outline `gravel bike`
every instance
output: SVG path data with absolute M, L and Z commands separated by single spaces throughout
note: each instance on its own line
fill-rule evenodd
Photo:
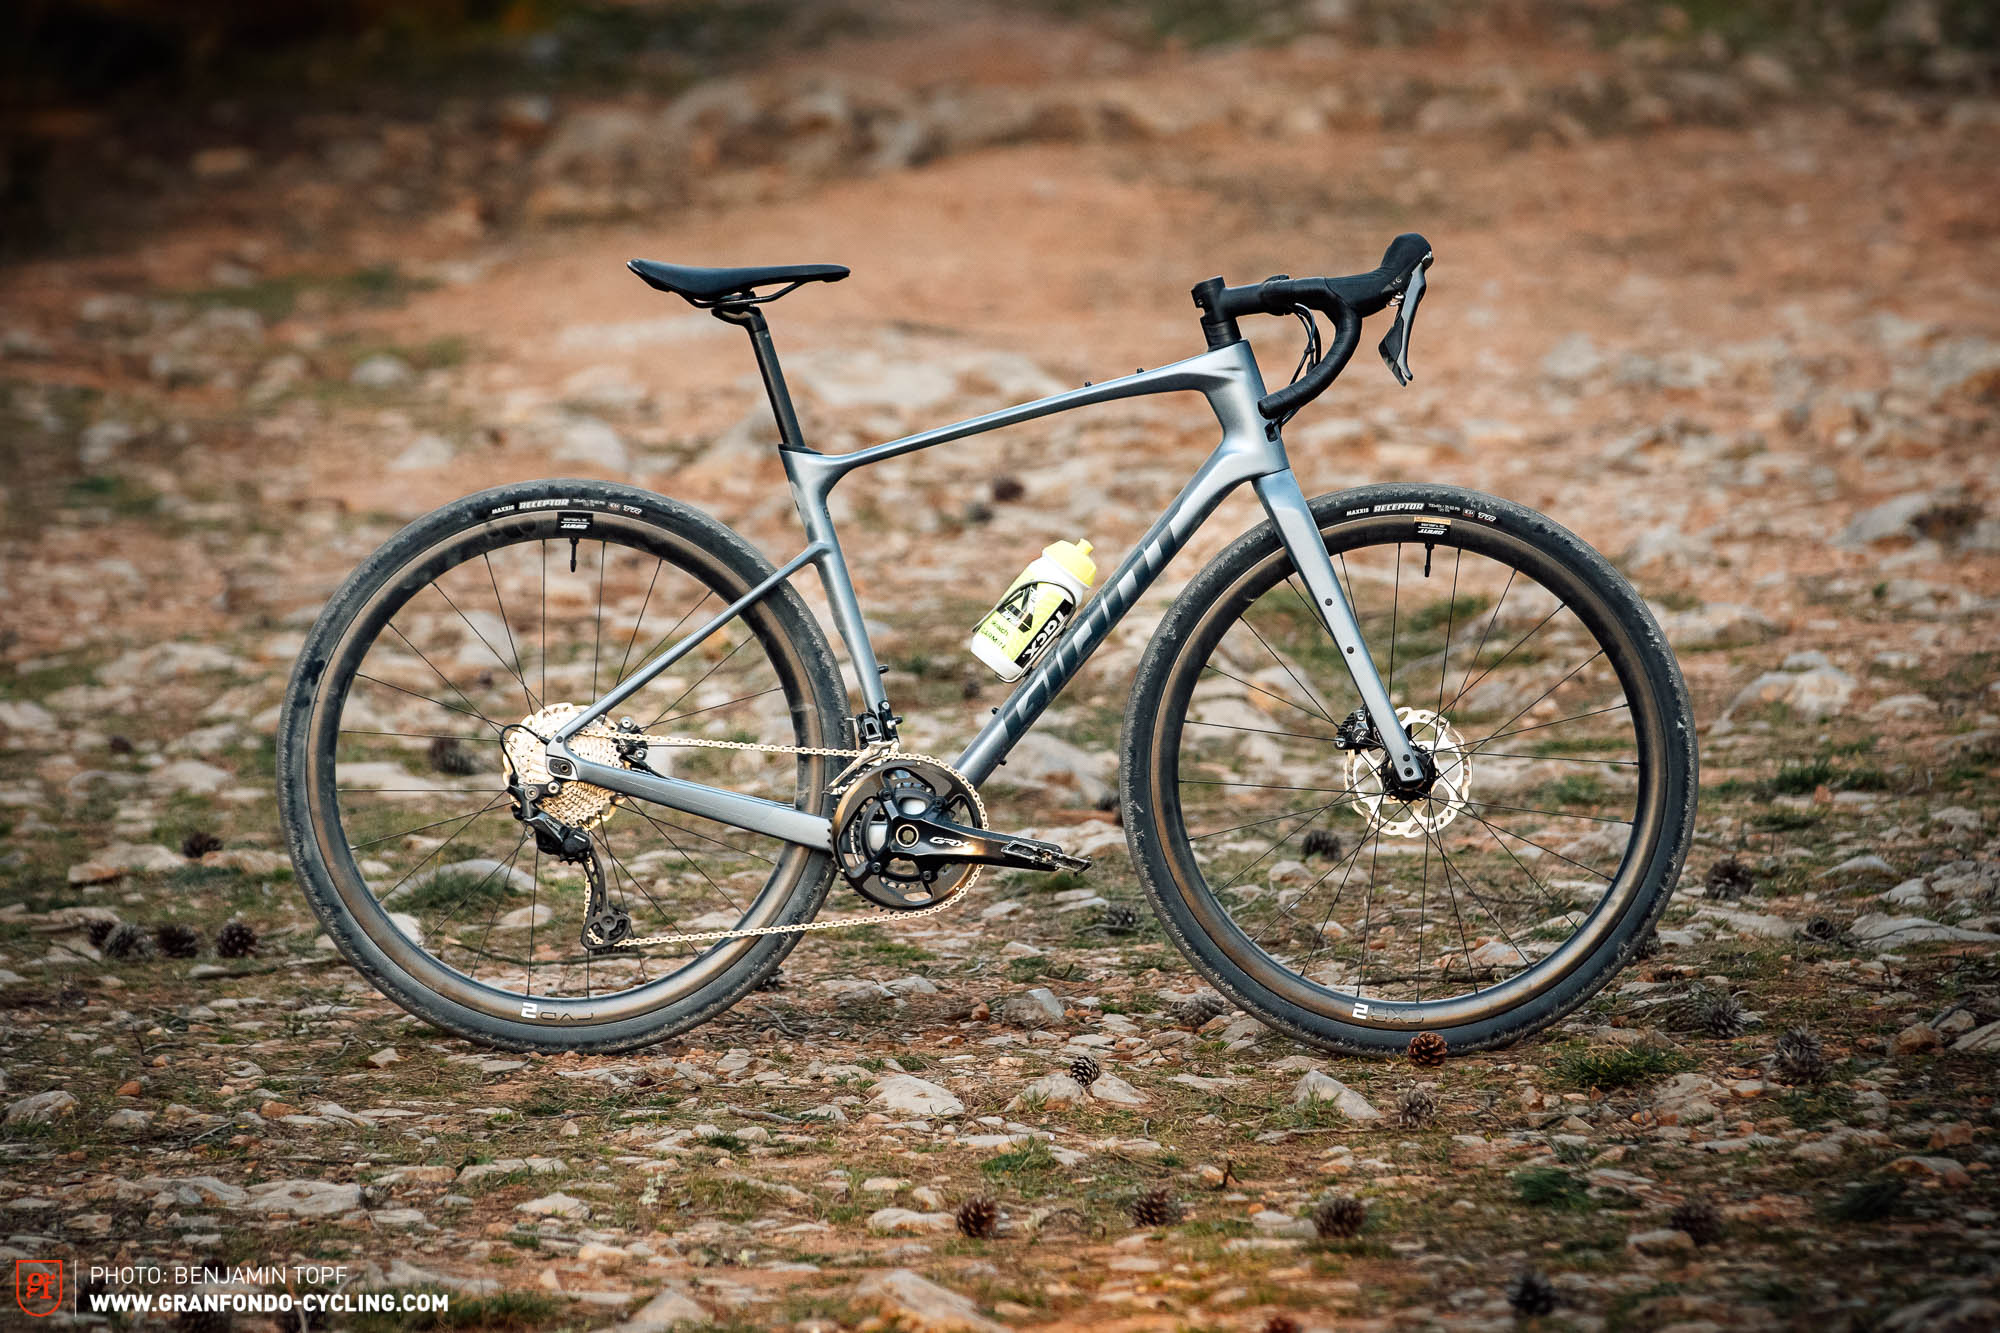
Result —
M 748 332 L 807 544 L 779 566 L 709 515 L 644 489 L 587 480 L 536 480 L 477 493 L 415 520 L 366 560 L 334 595 L 306 640 L 282 706 L 277 753 L 281 806 L 300 883 L 334 943 L 381 991 L 439 1028 L 506 1049 L 618 1051 L 700 1024 L 764 982 L 806 931 L 940 912 L 961 901 L 981 867 L 1080 871 L 1089 863 L 1050 841 L 995 830 L 978 789 L 1227 494 L 1248 482 L 1268 515 L 1187 582 L 1144 651 L 1123 724 L 1119 806 L 1138 877 L 1172 940 L 1215 988 L 1277 1030 L 1333 1051 L 1385 1053 L 1428 1031 L 1458 1051 L 1499 1045 L 1545 1026 L 1585 1001 L 1637 952 L 1676 884 L 1694 821 L 1697 759 L 1686 684 L 1646 604 L 1596 551 L 1542 514 L 1446 484 L 1381 484 L 1307 499 L 1289 466 L 1280 428 L 1338 377 L 1358 346 L 1364 316 L 1394 311 L 1379 352 L 1401 384 L 1432 250 L 1422 236 L 1403 234 L 1372 273 L 1193 288 L 1207 350 L 1191 358 L 836 456 L 804 441 L 761 307 L 803 285 L 847 277 L 840 265 L 698 268 L 632 260 L 637 276 Z M 1222 426 L 1215 450 L 977 734 L 950 760 L 906 751 L 828 506 L 829 491 L 848 474 L 883 460 L 1086 405 L 1168 392 L 1200 392 Z M 1291 383 L 1267 392 L 1239 319 L 1296 315 L 1307 343 Z M 789 580 L 816 569 L 860 697 L 852 705 L 827 637 Z M 817 918 L 837 880 L 880 909 L 846 920 Z

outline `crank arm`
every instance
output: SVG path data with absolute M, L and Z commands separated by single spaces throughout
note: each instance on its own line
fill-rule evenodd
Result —
M 1070 854 L 1056 844 L 1012 834 L 994 833 L 957 824 L 953 821 L 917 816 L 897 819 L 890 831 L 890 851 L 899 858 L 906 858 L 918 864 L 937 861 L 980 864 L 1040 871 L 1065 870 L 1079 872 L 1089 869 L 1091 859 Z

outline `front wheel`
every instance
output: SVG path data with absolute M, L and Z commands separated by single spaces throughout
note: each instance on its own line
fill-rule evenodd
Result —
M 1455 1051 L 1498 1046 L 1545 1027 L 1583 1003 L 1631 957 L 1668 902 L 1691 836 L 1697 788 L 1694 731 L 1685 682 L 1653 619 L 1632 587 L 1583 541 L 1541 515 L 1496 498 L 1448 486 L 1387 484 L 1314 499 L 1311 510 L 1369 649 L 1412 740 L 1433 757 L 1437 778 L 1422 795 L 1397 794 L 1382 782 L 1383 753 L 1353 716 L 1361 702 L 1274 526 L 1267 522 L 1233 543 L 1188 585 L 1160 625 L 1143 659 L 1123 731 L 1122 796 L 1129 843 L 1144 886 L 1179 948 L 1220 990 L 1271 1025 L 1313 1045 L 1360 1054 L 1401 1050 L 1417 1031 L 1438 1032 Z

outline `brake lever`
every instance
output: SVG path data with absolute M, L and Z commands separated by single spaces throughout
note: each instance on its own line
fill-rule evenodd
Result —
M 1407 386 L 1414 377 L 1408 360 L 1414 321 L 1426 284 L 1425 274 L 1434 257 L 1428 251 L 1412 271 L 1404 290 L 1395 300 L 1397 309 L 1395 318 L 1378 346 L 1380 355 L 1399 385 Z

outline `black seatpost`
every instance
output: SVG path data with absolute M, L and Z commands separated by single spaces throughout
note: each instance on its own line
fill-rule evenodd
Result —
M 755 306 L 726 304 L 715 307 L 711 312 L 719 319 L 745 328 L 748 333 L 780 434 L 780 449 L 811 452 L 804 443 L 796 414 L 765 318 Z

